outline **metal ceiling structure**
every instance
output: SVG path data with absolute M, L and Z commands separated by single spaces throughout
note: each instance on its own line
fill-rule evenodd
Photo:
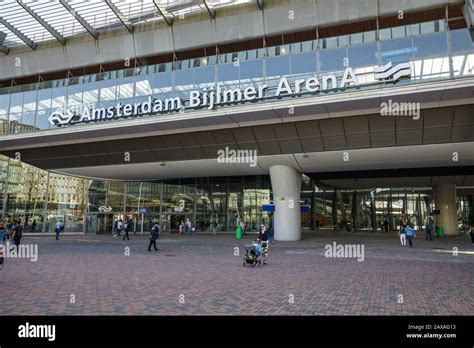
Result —
M 170 27 L 175 17 L 182 19 L 187 15 L 198 12 L 207 12 L 210 18 L 215 19 L 216 10 L 222 8 L 257 2 L 253 0 L 131 0 L 127 1 L 117 0 L 108 0 L 91 2 L 87 0 L 70 0 L 48 1 L 26 0 L 0 0 L 0 51 L 7 55 L 12 47 L 26 45 L 35 50 L 39 42 L 57 39 L 61 44 L 65 44 L 68 37 L 87 32 L 96 40 L 103 31 L 123 26 L 132 34 L 136 24 L 145 22 L 158 21 L 165 21 Z M 260 6 L 261 0 L 256 3 Z

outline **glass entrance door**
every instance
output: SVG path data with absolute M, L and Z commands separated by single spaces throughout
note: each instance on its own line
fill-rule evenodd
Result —
M 115 215 L 111 213 L 93 213 L 88 215 L 87 222 L 86 233 L 99 234 L 112 234 L 113 226 L 115 219 L 120 217 L 119 215 Z

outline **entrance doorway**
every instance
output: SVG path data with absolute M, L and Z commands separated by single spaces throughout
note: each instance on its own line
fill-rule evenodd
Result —
M 122 214 L 105 213 L 92 213 L 88 215 L 87 222 L 86 233 L 97 234 L 112 234 L 114 223 L 116 219 L 124 218 Z
M 179 226 L 181 222 L 185 223 L 186 225 L 187 220 L 191 221 L 192 227 L 195 227 L 194 221 L 194 215 L 192 214 L 168 213 L 170 214 L 164 214 L 162 224 L 162 228 L 164 233 L 178 233 L 179 231 Z

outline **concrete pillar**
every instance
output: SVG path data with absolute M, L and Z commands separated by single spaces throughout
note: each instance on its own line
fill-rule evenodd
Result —
M 443 227 L 446 235 L 455 235 L 459 234 L 458 226 L 457 221 L 456 194 L 456 188 L 455 184 L 451 183 L 444 183 L 434 187 L 433 190 L 434 194 L 435 208 L 440 210 L 440 215 L 437 216 L 437 225 Z
M 300 196 L 302 179 L 301 174 L 292 168 L 284 165 L 275 165 L 269 168 L 272 187 L 275 208 L 274 221 L 274 238 L 278 241 L 296 241 L 301 239 L 301 227 Z

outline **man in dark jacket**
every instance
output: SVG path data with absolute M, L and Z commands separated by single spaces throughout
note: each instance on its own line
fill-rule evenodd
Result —
M 19 251 L 19 247 L 22 236 L 23 230 L 23 226 L 20 224 L 22 223 L 18 221 L 15 226 L 14 229 L 14 231 L 12 237 L 14 243 L 17 249 L 17 253 Z
M 148 251 L 151 251 L 151 247 L 153 244 L 155 251 L 157 251 L 159 250 L 156 245 L 156 241 L 159 237 L 159 232 L 160 228 L 158 223 L 156 223 L 153 227 L 150 232 L 150 238 L 149 236 L 150 242 L 148 247 Z

